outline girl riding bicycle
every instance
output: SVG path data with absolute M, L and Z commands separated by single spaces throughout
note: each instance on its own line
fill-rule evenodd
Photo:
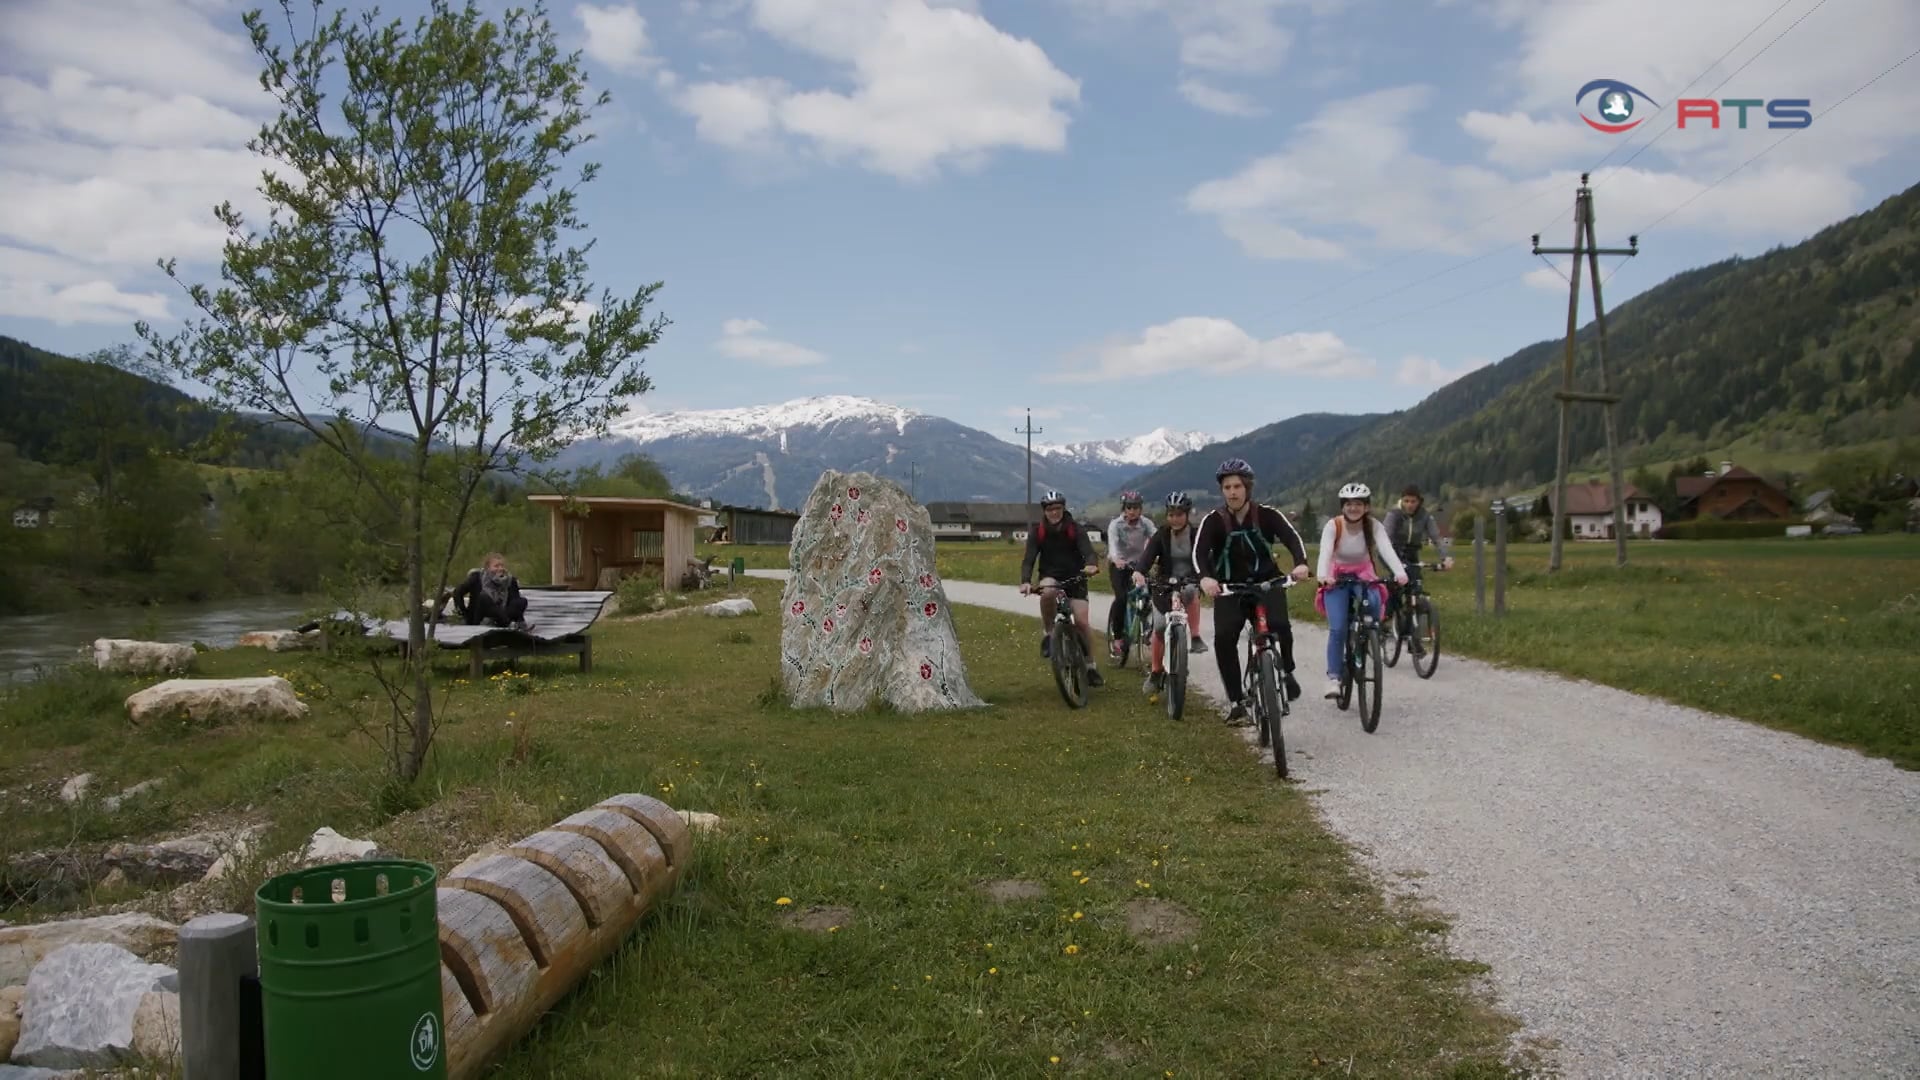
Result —
M 1134 587 L 1145 587 L 1150 576 L 1177 586 L 1197 584 L 1197 574 L 1193 567 L 1192 548 L 1195 534 L 1189 524 L 1193 500 L 1183 492 L 1174 492 L 1167 497 L 1165 507 L 1167 526 L 1151 537 L 1132 577 Z M 1157 690 L 1163 685 L 1165 670 L 1163 664 L 1164 641 L 1157 631 L 1152 637 L 1149 685 Z M 1189 595 L 1184 603 L 1190 632 L 1198 629 L 1200 606 L 1196 592 Z M 1151 601 L 1162 617 L 1170 610 L 1173 595 L 1156 593 Z M 1206 651 L 1203 641 L 1197 636 L 1192 639 L 1190 650 L 1197 655 Z
M 1316 577 L 1321 581 L 1315 597 L 1315 608 L 1328 619 L 1326 699 L 1338 699 L 1350 610 L 1350 592 L 1364 585 L 1366 609 L 1375 619 L 1380 618 L 1388 595 L 1375 572 L 1375 558 L 1384 560 L 1393 572 L 1395 582 L 1405 586 L 1409 577 L 1382 522 L 1370 515 L 1371 491 L 1365 484 L 1350 483 L 1340 488 L 1341 512 L 1326 523 L 1320 542 Z

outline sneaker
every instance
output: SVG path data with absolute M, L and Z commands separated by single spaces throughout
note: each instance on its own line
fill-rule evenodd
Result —
M 1235 727 L 1248 727 L 1253 724 L 1243 703 L 1235 702 L 1224 720 L 1226 726 Z
M 1121 658 L 1122 652 L 1122 645 L 1120 640 L 1116 639 L 1111 639 L 1109 645 L 1109 651 L 1111 658 L 1117 661 Z
M 1088 684 L 1092 687 L 1099 687 L 1104 685 L 1104 678 L 1098 667 L 1090 664 L 1087 668 L 1087 678 Z
M 1294 701 L 1300 699 L 1302 692 L 1301 688 L 1293 673 L 1289 672 L 1284 675 L 1284 686 L 1288 701 Z
M 1324 697 L 1331 700 L 1338 698 L 1340 691 L 1340 681 L 1336 678 L 1329 678 L 1326 683 L 1325 693 Z
M 1417 658 L 1423 656 L 1425 651 L 1424 646 L 1417 637 L 1409 637 L 1407 640 L 1408 647 L 1412 655 Z
M 1208 652 L 1208 647 L 1202 639 L 1195 638 L 1191 640 L 1190 649 L 1190 653 L 1194 655 L 1202 655 Z
M 1043 636 L 1040 645 L 1040 651 L 1043 658 L 1051 658 L 1051 641 L 1049 636 Z
M 1154 672 L 1150 675 L 1148 680 L 1152 690 L 1157 691 L 1164 689 L 1166 682 L 1166 676 L 1164 672 Z

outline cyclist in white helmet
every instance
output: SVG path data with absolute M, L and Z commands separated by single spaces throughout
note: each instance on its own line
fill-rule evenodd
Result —
M 1033 590 L 1032 579 L 1036 564 L 1042 577 L 1063 580 L 1077 576 L 1083 579 L 1063 586 L 1062 590 L 1071 603 L 1087 666 L 1087 680 L 1090 686 L 1102 686 L 1104 680 L 1093 658 L 1095 654 L 1091 647 L 1087 581 L 1099 568 L 1088 532 L 1067 512 L 1065 495 L 1055 490 L 1049 490 L 1041 497 L 1042 519 L 1029 530 L 1021 571 L 1020 592 L 1025 596 Z M 1050 630 L 1055 614 L 1053 597 L 1043 596 L 1041 653 L 1050 657 Z
M 1106 537 L 1108 547 L 1109 581 L 1113 596 L 1107 618 L 1107 632 L 1111 650 L 1116 648 L 1123 630 L 1127 584 L 1140 564 L 1149 542 L 1156 533 L 1156 524 L 1143 514 L 1143 499 L 1138 491 L 1128 490 L 1122 493 L 1122 514 L 1112 519 L 1108 526 Z
M 1135 587 L 1146 587 L 1150 581 L 1182 588 L 1197 585 L 1199 575 L 1193 566 L 1192 550 L 1196 534 L 1190 520 L 1193 501 L 1186 493 L 1176 491 L 1167 496 L 1165 505 L 1166 527 L 1154 533 L 1139 561 L 1134 564 L 1131 581 Z M 1156 691 L 1164 686 L 1163 639 L 1156 633 L 1152 640 L 1148 687 Z M 1197 632 L 1200 625 L 1200 605 L 1197 593 L 1191 600 L 1183 601 L 1190 634 Z M 1153 607 L 1163 616 L 1170 610 L 1174 597 L 1170 594 L 1152 596 Z M 1196 655 L 1207 652 L 1203 638 L 1195 636 L 1190 639 L 1190 652 Z
M 1344 485 L 1338 492 L 1342 510 L 1323 526 L 1316 573 L 1320 581 L 1314 604 L 1329 623 L 1326 656 L 1327 683 L 1325 697 L 1337 700 L 1349 611 L 1349 593 L 1356 588 L 1366 588 L 1364 601 L 1375 619 L 1383 616 L 1387 594 L 1375 571 L 1375 558 L 1386 561 L 1397 584 L 1404 586 L 1408 580 L 1407 572 L 1383 523 L 1371 515 L 1371 490 L 1358 482 Z M 1360 584 L 1338 582 L 1343 574 L 1359 578 Z

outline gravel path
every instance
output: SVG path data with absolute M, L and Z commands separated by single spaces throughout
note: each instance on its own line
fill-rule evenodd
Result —
M 1384 712 L 1376 735 L 1318 696 L 1322 680 L 1306 677 L 1286 730 L 1292 777 L 1313 792 L 1324 819 L 1393 890 L 1416 897 L 1454 920 L 1450 946 L 1457 955 L 1487 963 L 1502 1004 L 1527 1025 L 1519 1038 L 1557 1043 L 1554 1062 L 1566 1076 L 1920 1077 L 1920 773 L 1752 724 L 1577 680 L 1461 659 L 1444 653 L 1434 678 L 1419 681 L 1405 659 L 1387 673 Z M 1038 616 L 1038 603 L 1007 586 L 947 580 L 949 601 Z M 1318 676 L 1326 640 L 1322 627 L 1301 624 L 1295 630 L 1300 675 Z M 1224 697 L 1211 654 L 1196 659 L 1193 686 L 1219 703 Z M 1136 691 L 1135 679 L 1112 678 L 1097 696 Z

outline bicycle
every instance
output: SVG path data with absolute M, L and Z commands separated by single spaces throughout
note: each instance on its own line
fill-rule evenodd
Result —
M 1251 701 L 1259 746 L 1272 748 L 1277 775 L 1284 779 L 1288 774 L 1282 729 L 1284 717 L 1291 713 L 1286 693 L 1282 692 L 1279 666 L 1278 635 L 1269 627 L 1264 603 L 1254 607 L 1253 634 L 1249 642 L 1243 672 L 1243 700 Z M 1253 585 L 1221 584 L 1220 596 L 1238 596 L 1244 598 L 1263 598 L 1274 590 L 1288 590 L 1298 584 L 1290 575 Z
M 1123 610 L 1121 633 L 1112 638 L 1109 655 L 1116 667 L 1124 668 L 1135 643 L 1145 644 L 1153 616 L 1147 589 L 1136 587 L 1129 590 Z
M 1343 711 L 1348 709 L 1357 691 L 1362 730 L 1370 734 L 1376 731 L 1379 721 L 1383 684 L 1382 639 L 1385 635 L 1382 625 L 1368 612 L 1363 590 L 1349 589 L 1347 593 L 1349 616 L 1344 662 L 1342 666 L 1337 706 Z M 1342 575 L 1333 583 L 1336 587 L 1354 582 L 1370 590 L 1374 584 L 1352 575 Z M 1367 691 L 1369 680 L 1372 684 L 1372 692 Z M 1371 676 L 1366 671 L 1370 662 Z
M 1063 579 L 1041 578 L 1038 593 L 1045 598 L 1051 589 L 1055 603 L 1056 611 L 1050 631 L 1049 660 L 1056 684 L 1063 698 L 1071 708 L 1083 708 L 1087 705 L 1086 655 L 1075 620 L 1072 601 L 1065 595 L 1065 588 L 1087 579 L 1084 575 L 1076 575 Z
M 1174 582 L 1156 583 L 1150 587 L 1154 596 L 1166 596 L 1169 600 L 1169 609 L 1163 621 L 1157 623 L 1157 633 L 1161 636 L 1163 647 L 1164 694 L 1169 718 L 1176 721 L 1182 719 L 1187 685 L 1191 635 L 1185 604 L 1197 591 L 1197 586 L 1190 583 L 1180 585 L 1177 590 Z
M 1396 666 L 1404 643 L 1410 651 L 1417 642 L 1422 647 L 1415 652 L 1413 667 L 1421 679 L 1430 678 L 1436 669 L 1439 653 L 1437 618 L 1430 594 L 1425 591 L 1421 576 L 1411 576 L 1408 586 L 1399 589 L 1394 612 L 1394 631 L 1389 637 L 1384 663 L 1389 668 Z M 1414 562 L 1408 568 L 1443 572 L 1443 564 Z

